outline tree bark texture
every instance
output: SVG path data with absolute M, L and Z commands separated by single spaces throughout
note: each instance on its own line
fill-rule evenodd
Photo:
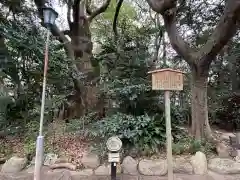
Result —
M 194 70 L 192 70 L 191 89 L 191 105 L 192 119 L 192 123 L 191 132 L 197 139 L 201 139 L 203 135 L 207 132 L 204 126 L 209 127 L 208 120 L 208 114 L 207 91 L 207 82 L 208 76 L 206 75 L 200 75 Z

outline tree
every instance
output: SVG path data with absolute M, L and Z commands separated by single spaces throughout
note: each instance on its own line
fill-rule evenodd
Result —
M 13 14 L 11 12 L 2 12 L 2 20 L 0 23 L 0 59 L 1 63 L 0 70 L 0 82 L 2 82 L 1 87 L 6 87 L 5 94 L 0 96 L 1 112 L 4 118 L 4 127 L 10 127 L 21 126 L 20 130 L 24 131 L 27 123 L 36 121 L 39 121 L 42 83 L 42 70 L 44 65 L 43 58 L 44 57 L 45 33 L 40 25 L 33 21 L 35 13 L 32 9 L 22 12 L 19 8 L 20 13 Z M 65 100 L 72 91 L 73 84 L 70 79 L 68 66 L 69 62 L 66 56 L 62 45 L 57 41 L 51 38 L 49 46 L 51 60 L 49 64 L 48 80 L 47 81 L 48 85 L 46 95 L 46 116 L 45 121 L 52 120 L 52 114 L 54 110 L 60 107 L 60 103 L 65 102 Z M 15 103 L 9 103 L 8 99 L 13 99 Z M 25 10 L 24 5 L 20 8 Z M 8 8 L 7 4 L 4 8 Z
M 95 4 L 90 0 L 64 0 L 63 3 L 67 5 L 67 18 L 69 29 L 62 31 L 60 29 L 56 24 L 51 29 L 52 34 L 57 37 L 58 40 L 63 43 L 68 58 L 72 61 L 71 66 L 71 76 L 73 80 L 76 95 L 75 96 L 75 102 L 78 102 L 75 107 L 80 113 L 80 115 L 84 115 L 87 111 L 89 109 L 93 108 L 96 103 L 96 96 L 97 88 L 95 85 L 97 80 L 92 67 L 92 50 L 93 46 L 90 29 L 90 25 L 94 18 L 105 11 L 109 5 L 111 0 L 107 0 L 98 8 L 94 7 Z M 37 7 L 41 19 L 43 18 L 42 13 L 42 8 L 50 1 L 44 0 L 34 0 Z M 93 100 L 89 102 L 90 96 Z M 70 40 L 66 37 L 70 37 Z
M 153 10 L 161 14 L 164 20 L 165 26 L 167 32 L 172 46 L 177 53 L 187 62 L 190 67 L 192 75 L 191 89 L 192 115 L 192 134 L 198 139 L 205 137 L 209 137 L 211 134 L 208 118 L 207 90 L 207 83 L 209 70 L 211 62 L 215 59 L 217 55 L 221 50 L 234 35 L 237 29 L 237 23 L 239 19 L 240 6 L 240 2 L 237 0 L 232 0 L 226 1 L 224 11 L 222 15 L 218 24 L 212 34 L 203 46 L 197 49 L 190 46 L 180 35 L 177 29 L 177 12 L 178 8 L 176 0 L 147 0 L 148 3 Z

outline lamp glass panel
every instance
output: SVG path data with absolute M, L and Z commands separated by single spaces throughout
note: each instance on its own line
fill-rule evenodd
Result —
M 44 19 L 43 17 L 44 21 L 44 24 L 49 24 L 50 22 L 49 23 L 50 19 L 51 13 L 49 9 L 45 9 L 44 11 L 43 9 L 43 15 Z

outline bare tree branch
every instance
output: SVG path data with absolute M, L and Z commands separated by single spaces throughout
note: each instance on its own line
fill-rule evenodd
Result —
M 217 26 L 212 34 L 209 38 L 205 45 L 201 48 L 198 55 L 200 60 L 200 65 L 207 64 L 205 63 L 210 64 L 212 60 L 221 50 L 235 34 L 237 30 L 238 23 L 240 15 L 240 1 L 238 0 L 227 0 L 225 8 L 224 13 L 219 22 Z M 207 62 L 210 61 L 209 63 Z
M 93 21 L 91 20 L 93 19 L 98 15 L 104 12 L 104 10 L 105 12 L 108 7 L 111 1 L 112 0 L 106 0 L 104 4 L 103 2 L 103 5 L 95 10 L 96 11 L 93 11 L 91 15 L 88 19 L 89 21 Z

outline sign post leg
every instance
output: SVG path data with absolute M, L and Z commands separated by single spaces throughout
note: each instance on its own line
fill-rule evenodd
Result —
M 116 163 L 115 162 L 111 162 L 111 180 L 116 180 Z
M 167 146 L 167 156 L 168 172 L 168 180 L 173 180 L 173 166 L 172 149 L 172 141 L 171 126 L 171 122 L 170 105 L 170 91 L 166 91 L 164 92 L 165 98 L 165 110 L 166 126 L 166 130 Z

